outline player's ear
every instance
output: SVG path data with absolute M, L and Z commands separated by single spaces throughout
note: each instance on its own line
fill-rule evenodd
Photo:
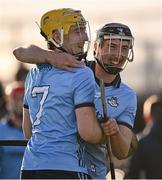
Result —
M 94 42 L 94 51 L 98 50 L 97 49 L 97 42 Z
M 53 30 L 52 33 L 52 38 L 55 42 L 59 44 L 61 40 L 61 35 L 59 31 L 57 30 Z
M 98 56 L 98 42 L 96 41 L 95 40 L 93 49 L 94 57 L 96 57 Z

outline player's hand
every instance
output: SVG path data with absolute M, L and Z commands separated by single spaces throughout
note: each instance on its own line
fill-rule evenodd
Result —
M 48 51 L 49 53 L 48 52 L 46 59 L 47 57 L 47 62 L 55 67 L 56 67 L 66 70 L 70 72 L 75 72 L 75 70 L 70 67 L 73 67 L 80 68 L 85 66 L 84 62 L 77 60 L 77 58 L 76 57 L 69 54 L 61 51 L 59 50 L 55 50 L 54 52 L 52 51 Z
M 109 118 L 108 121 L 107 121 L 103 123 L 101 123 L 101 126 L 105 135 L 108 136 L 117 135 L 115 134 L 119 133 L 119 127 L 115 119 L 113 118 Z

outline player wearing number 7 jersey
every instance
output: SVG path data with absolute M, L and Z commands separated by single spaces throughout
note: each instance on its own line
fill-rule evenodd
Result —
M 103 131 L 104 129 L 105 134 L 111 136 L 111 140 L 113 153 L 117 158 L 122 159 L 128 157 L 136 148 L 136 144 L 137 142 L 133 134 L 132 129 L 134 122 L 136 110 L 136 95 L 134 91 L 124 83 L 121 80 L 119 73 L 125 68 L 127 63 L 133 61 L 133 45 L 134 39 L 130 30 L 128 26 L 118 23 L 109 23 L 101 27 L 97 32 L 96 36 L 96 40 L 94 44 L 94 53 L 96 61 L 88 61 L 88 65 L 93 69 L 96 78 L 95 93 L 95 103 L 98 120 L 101 122 L 103 116 L 103 112 L 101 102 L 100 90 L 99 85 L 99 80 L 103 80 L 105 84 L 105 93 L 107 105 L 108 114 L 110 118 L 108 122 L 102 123 Z M 65 53 L 57 53 L 57 51 L 47 51 L 34 46 L 28 48 L 24 48 L 20 47 L 13 52 L 16 58 L 23 62 L 36 63 L 48 63 L 56 65 L 56 66 L 70 71 L 75 69 L 69 69 L 68 65 L 79 65 L 75 64 L 74 57 L 67 53 L 65 59 Z M 107 152 L 106 145 L 101 143 L 94 145 L 89 143 L 83 142 L 83 146 L 85 147 L 85 153 L 84 158 L 88 169 L 88 173 L 95 179 L 104 179 L 109 169 L 107 161 Z M 36 54 L 39 54 L 39 59 L 36 58 Z
M 23 129 L 26 136 L 29 140 L 27 147 L 24 154 L 21 177 L 23 179 L 37 179 L 42 178 L 46 179 L 50 178 L 57 179 L 79 179 L 77 178 L 84 179 L 88 178 L 87 171 L 83 157 L 84 153 L 84 147 L 80 146 L 78 135 L 79 135 L 86 141 L 92 143 L 96 143 L 100 142 L 103 136 L 102 131 L 96 119 L 94 104 L 94 90 L 95 83 L 92 71 L 87 67 L 80 68 L 76 69 L 76 73 L 71 73 L 54 67 L 48 64 L 41 64 L 31 70 L 28 75 L 25 83 L 25 87 L 23 123 Z M 42 33 L 46 38 L 50 46 L 56 46 L 70 53 L 82 58 L 85 56 L 83 48 L 88 38 L 86 30 L 86 22 L 80 11 L 69 9 L 61 9 L 48 12 L 41 18 L 41 27 Z M 51 24 L 55 19 L 56 23 Z

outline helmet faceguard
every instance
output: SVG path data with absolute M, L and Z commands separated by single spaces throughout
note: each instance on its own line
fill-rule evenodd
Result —
M 50 44 L 52 43 L 56 49 L 57 48 L 58 48 L 66 52 L 69 52 L 62 48 L 62 47 L 64 43 L 65 37 L 67 37 L 69 33 L 71 27 L 77 26 L 79 32 L 84 25 L 88 31 L 87 33 L 87 37 L 89 34 L 89 36 L 85 42 L 85 39 L 84 41 L 81 33 L 77 33 L 80 37 L 80 41 L 85 43 L 85 47 L 87 44 L 87 48 L 84 48 L 84 53 L 80 53 L 83 54 L 87 54 L 90 44 L 90 30 L 88 22 L 86 21 L 82 15 L 80 10 L 75 10 L 67 8 L 63 8 L 65 9 L 59 9 L 50 11 L 46 13 L 42 16 L 40 24 L 41 24 L 41 33 L 45 38 L 48 42 Z M 58 42 L 55 41 L 52 37 L 54 31 L 56 31 L 56 30 L 59 32 L 60 36 L 60 41 Z M 74 41 L 75 42 L 70 42 L 73 44 L 77 43 Z
M 122 24 L 116 23 L 111 23 L 105 25 L 97 31 L 96 46 L 94 53 L 95 58 L 100 66 L 107 72 L 110 74 L 116 74 L 123 70 L 126 66 L 128 62 L 132 62 L 134 57 L 133 51 L 133 47 L 134 39 L 128 26 Z M 99 56 L 99 48 L 102 49 L 103 49 L 103 45 L 105 42 L 106 41 L 108 42 L 107 47 L 103 54 L 101 55 L 103 56 Z M 118 54 L 115 54 L 115 49 L 117 45 L 113 42 L 117 41 L 116 42 L 118 41 Z M 126 51 L 126 52 L 123 56 L 123 52 Z

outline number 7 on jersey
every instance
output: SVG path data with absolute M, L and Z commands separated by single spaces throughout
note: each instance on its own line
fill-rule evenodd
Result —
M 39 87 L 34 87 L 32 91 L 32 97 L 36 97 L 38 94 L 42 94 L 42 99 L 41 97 L 39 109 L 36 115 L 36 119 L 33 124 L 35 126 L 40 124 L 40 119 L 42 115 L 43 109 L 43 105 L 48 95 L 49 87 L 50 86 L 43 86 Z

